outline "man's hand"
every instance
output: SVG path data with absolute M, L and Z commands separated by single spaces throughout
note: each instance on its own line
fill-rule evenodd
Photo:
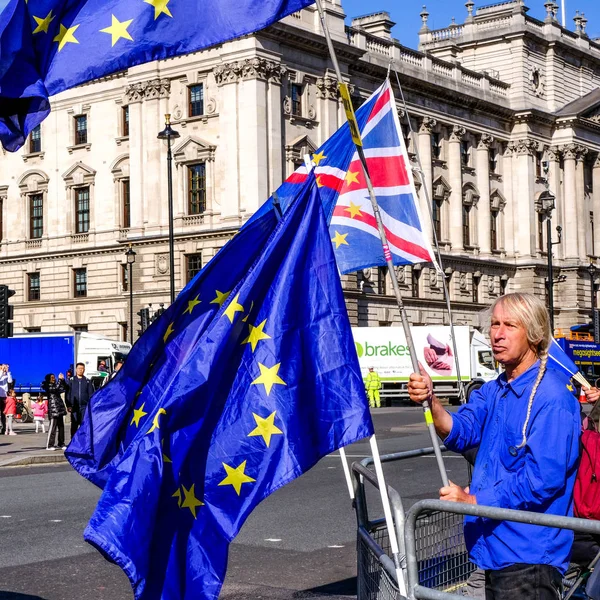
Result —
M 584 387 L 585 396 L 586 394 L 586 399 L 588 403 L 595 403 L 600 397 L 600 390 L 596 387 L 592 387 L 589 389 L 585 389 Z
M 464 489 L 450 481 L 448 486 L 442 487 L 439 492 L 441 500 L 471 504 L 477 504 L 475 495 L 469 495 L 469 488 Z
M 418 403 L 422 403 L 427 400 L 431 400 L 433 393 L 433 384 L 431 378 L 421 366 L 421 374 L 413 373 L 410 375 L 408 385 L 408 392 L 411 400 Z

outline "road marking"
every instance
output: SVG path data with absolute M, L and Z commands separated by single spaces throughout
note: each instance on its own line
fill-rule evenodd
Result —
M 12 518 L 12 516 L 10 515 L 0 515 L 0 518 Z
M 327 469 L 332 470 L 334 470 L 338 467 L 334 467 L 330 466 L 331 467 L 327 467 Z
M 330 545 L 326 547 L 334 549 L 336 549 L 340 548 L 344 548 L 344 545 Z
M 56 519 L 54 520 L 53 520 L 48 521 L 54 523 L 58 523 L 62 522 L 62 520 Z
M 283 539 L 275 538 L 267 538 L 263 541 L 272 542 L 281 542 L 282 540 Z

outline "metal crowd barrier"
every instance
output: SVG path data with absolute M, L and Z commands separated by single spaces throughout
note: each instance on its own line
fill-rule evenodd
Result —
M 543 526 L 559 527 L 587 533 L 600 534 L 600 522 L 528 512 L 431 500 L 418 501 L 405 515 L 400 493 L 388 484 L 388 492 L 400 550 L 400 563 L 408 585 L 408 599 L 400 594 L 395 568 L 390 552 L 388 532 L 383 518 L 370 519 L 367 503 L 366 484 L 379 489 L 375 472 L 368 468 L 372 463 L 372 457 L 351 465 L 354 478 L 355 502 L 358 528 L 357 537 L 357 600 L 462 600 L 466 597 L 458 593 L 465 590 L 467 580 L 476 567 L 469 561 L 463 534 L 463 521 L 465 514 L 495 519 L 521 522 Z M 433 447 L 381 456 L 382 462 L 397 461 L 434 454 Z

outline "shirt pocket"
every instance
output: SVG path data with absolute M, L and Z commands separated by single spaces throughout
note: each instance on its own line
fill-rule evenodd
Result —
M 519 470 L 522 466 L 524 462 L 526 453 L 526 447 L 519 447 L 522 441 L 522 431 L 509 428 L 507 428 L 501 437 L 501 446 L 499 450 L 499 455 L 500 461 L 505 470 L 512 472 Z

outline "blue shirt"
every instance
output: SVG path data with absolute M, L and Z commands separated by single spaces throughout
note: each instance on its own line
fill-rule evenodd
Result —
M 463 406 L 453 416 L 453 428 L 444 443 L 452 451 L 463 452 L 479 445 L 470 493 L 476 495 L 477 504 L 567 516 L 572 516 L 573 488 L 577 471 L 581 423 L 577 401 L 569 390 L 569 380 L 564 374 L 551 369 L 547 370 L 536 392 L 527 429 L 527 443 L 523 448 L 517 449 L 522 440 L 522 429 L 525 422 L 529 397 L 539 369 L 539 361 L 509 384 L 504 374 L 473 393 L 468 404 Z M 518 563 L 553 565 L 564 573 L 567 567 L 573 538 L 571 531 L 510 522 L 500 522 L 482 518 L 465 517 L 465 541 L 472 561 L 480 568 L 497 570 Z

